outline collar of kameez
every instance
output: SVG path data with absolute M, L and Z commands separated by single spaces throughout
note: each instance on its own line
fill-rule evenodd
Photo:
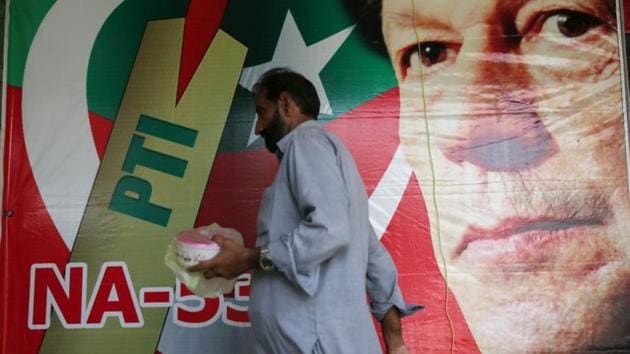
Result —
M 278 148 L 275 155 L 278 157 L 279 161 L 285 153 L 287 148 L 291 145 L 296 136 L 295 132 L 299 129 L 310 126 L 317 125 L 316 120 L 307 120 L 299 125 L 281 139 L 277 143 Z

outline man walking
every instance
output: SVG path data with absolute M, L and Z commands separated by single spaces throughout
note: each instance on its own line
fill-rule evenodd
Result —
M 405 304 L 398 287 L 396 271 L 390 256 L 377 238 L 369 221 L 367 194 L 352 157 L 344 145 L 332 134 L 318 127 L 315 121 L 319 112 L 320 103 L 313 85 L 301 75 L 286 69 L 273 69 L 262 76 L 255 88 L 257 120 L 255 132 L 264 138 L 267 149 L 278 156 L 280 163 L 274 182 L 264 193 L 258 216 L 257 247 L 252 249 L 245 248 L 217 235 L 214 239 L 223 248 L 217 257 L 193 267 L 190 271 L 204 271 L 206 278 L 219 277 L 233 278 L 253 268 L 249 314 L 261 353 L 380 353 L 380 348 L 371 318 L 370 311 L 380 320 L 388 353 L 407 353 L 400 326 L 400 316 L 413 313 L 422 307 Z M 369 304 L 366 300 L 366 290 L 371 300 Z

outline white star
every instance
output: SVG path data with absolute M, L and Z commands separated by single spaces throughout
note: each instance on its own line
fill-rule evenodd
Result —
M 270 69 L 277 67 L 288 67 L 302 74 L 313 83 L 320 99 L 320 112 L 324 114 L 332 114 L 332 109 L 319 74 L 337 51 L 355 27 L 353 25 L 335 34 L 309 46 L 306 45 L 290 11 L 288 11 L 271 61 L 243 69 L 239 83 L 243 87 L 251 91 L 261 75 Z M 255 117 L 248 142 L 248 147 L 259 137 L 254 133 L 256 121 Z

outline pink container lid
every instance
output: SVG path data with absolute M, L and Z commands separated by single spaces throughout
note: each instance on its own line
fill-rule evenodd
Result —
M 213 249 L 217 249 L 221 247 L 211 240 L 211 235 L 204 235 L 200 233 L 196 230 L 188 230 L 182 232 L 177 235 L 176 240 L 183 245 L 184 245 L 196 248 Z

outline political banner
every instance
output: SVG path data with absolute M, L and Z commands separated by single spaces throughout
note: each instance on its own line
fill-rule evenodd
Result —
M 231 292 L 207 299 L 192 294 L 164 263 L 168 245 L 179 232 L 213 223 L 239 230 L 247 247 L 255 247 L 257 214 L 263 192 L 274 180 L 279 161 L 256 133 L 255 84 L 271 68 L 288 67 L 312 81 L 321 103 L 317 124 L 339 137 L 351 152 L 367 190 L 371 225 L 396 264 L 400 287 L 406 302 L 425 305 L 425 309 L 401 320 L 404 339 L 410 353 L 600 352 L 630 350 L 630 215 L 623 7 L 620 1 L 596 0 L 503 1 L 499 0 L 275 0 L 271 1 L 219 0 L 20 0 L 7 3 L 3 120 L 3 202 L 0 274 L 0 353 L 254 353 L 257 347 L 248 311 L 252 273 L 239 276 Z

